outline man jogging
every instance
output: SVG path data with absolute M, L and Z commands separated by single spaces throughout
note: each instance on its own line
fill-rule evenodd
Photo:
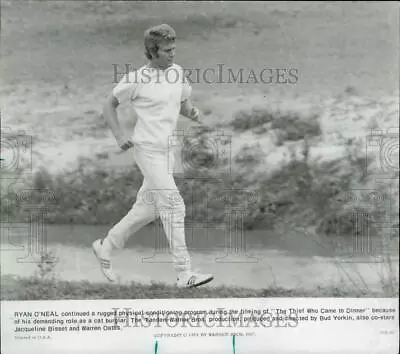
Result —
M 186 245 L 184 226 L 185 210 L 184 202 L 177 188 L 169 164 L 174 160 L 167 140 L 173 135 L 180 113 L 196 122 L 200 114 L 190 101 L 191 87 L 189 83 L 184 77 L 184 71 L 180 66 L 173 63 L 175 52 L 175 30 L 168 25 L 163 24 L 146 30 L 144 38 L 145 52 L 150 63 L 124 76 L 112 92 L 104 106 L 103 114 L 110 126 L 120 148 L 125 151 L 132 147 L 135 160 L 145 178 L 137 195 L 136 202 L 126 216 L 110 230 L 105 238 L 96 240 L 92 246 L 103 273 L 109 281 L 116 282 L 118 278 L 112 269 L 111 257 L 114 250 L 121 249 L 129 238 L 142 227 L 160 217 L 171 249 L 174 266 L 177 276 L 177 287 L 194 287 L 211 282 L 213 275 L 192 272 L 191 261 Z M 117 118 L 117 105 L 130 101 L 138 117 L 132 139 L 125 138 Z

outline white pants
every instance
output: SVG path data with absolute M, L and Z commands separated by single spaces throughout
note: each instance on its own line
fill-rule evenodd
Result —
M 185 211 L 185 204 L 175 183 L 172 171 L 174 160 L 172 151 L 155 150 L 142 146 L 135 145 L 133 149 L 134 157 L 144 177 L 144 181 L 137 195 L 136 201 L 126 216 L 109 231 L 107 238 L 114 247 L 121 249 L 129 238 L 142 227 L 160 217 L 166 234 L 173 258 L 174 267 L 177 273 L 190 270 L 191 266 L 190 257 L 187 250 L 186 244 L 184 227 Z

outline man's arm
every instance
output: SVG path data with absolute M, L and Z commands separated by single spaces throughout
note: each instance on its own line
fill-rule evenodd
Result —
M 118 144 L 122 150 L 126 150 L 133 146 L 133 143 L 129 139 L 125 139 L 121 128 L 118 120 L 117 109 L 119 103 L 117 98 L 112 94 L 110 94 L 105 103 L 103 109 L 103 116 L 107 122 L 110 127 L 115 138 Z
M 194 106 L 189 98 L 187 99 L 180 103 L 182 104 L 181 105 L 180 114 L 196 122 L 200 123 L 199 119 L 200 113 L 198 109 Z

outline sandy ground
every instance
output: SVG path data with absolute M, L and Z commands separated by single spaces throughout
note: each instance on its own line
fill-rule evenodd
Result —
M 133 4 L 126 3 L 20 2 L 5 1 L 3 5 L 2 58 L 2 128 L 21 130 L 33 137 L 32 148 L 20 152 L 20 167 L 30 162 L 32 171 L 44 166 L 53 174 L 75 169 L 79 156 L 98 161 L 100 153 L 107 156 L 101 162 L 114 169 L 132 162 L 130 154 L 116 155 L 118 149 L 109 131 L 99 118 L 104 99 L 113 86 L 113 64 L 131 63 L 135 67 L 144 63 L 141 48 L 142 30 L 151 23 L 168 22 L 176 27 L 180 40 L 177 60 L 183 67 L 205 69 L 222 64 L 228 69 L 260 72 L 263 68 L 297 68 L 299 77 L 295 85 L 251 83 L 233 84 L 194 82 L 194 100 L 207 114 L 206 123 L 214 126 L 231 120 L 236 112 L 259 107 L 273 111 L 294 112 L 305 119 L 313 113 L 317 114 L 324 135 L 312 142 L 311 154 L 313 159 L 332 160 L 343 157 L 343 143 L 350 138 L 364 145 L 358 153 L 365 154 L 365 136 L 370 129 L 378 129 L 384 132 L 398 124 L 397 50 L 393 43 L 397 42 L 397 18 L 394 4 L 333 3 L 299 4 L 280 2 L 227 5 L 219 2 L 204 4 L 143 3 Z M 260 170 L 273 171 L 288 160 L 289 145 L 277 147 L 274 130 L 256 135 L 250 131 L 242 134 L 233 133 L 232 150 L 233 157 L 245 144 L 252 145 L 257 139 L 265 155 L 265 164 L 260 164 Z M 131 110 L 122 108 L 121 117 L 128 134 L 133 131 L 134 117 Z M 191 124 L 181 118 L 179 128 L 187 129 Z M 21 28 L 21 21 L 28 16 L 29 20 Z M 232 133 L 228 127 L 223 127 L 225 134 Z M 9 160 L 11 152 L 2 152 Z M 301 141 L 294 148 L 300 150 Z M 397 156 L 390 156 L 392 162 Z

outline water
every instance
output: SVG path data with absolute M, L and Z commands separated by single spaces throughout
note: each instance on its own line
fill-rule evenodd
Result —
M 211 285 L 222 285 L 246 287 L 256 289 L 272 286 L 280 286 L 290 289 L 300 288 L 307 289 L 314 289 L 318 286 L 326 287 L 330 285 L 343 286 L 347 285 L 365 287 L 376 290 L 380 288 L 382 279 L 389 270 L 380 258 L 368 256 L 348 257 L 338 257 L 338 251 L 321 239 L 317 240 L 306 234 L 286 232 L 285 237 L 269 231 L 247 231 L 242 234 L 231 233 L 231 242 L 229 243 L 229 235 L 222 230 L 197 230 L 192 232 L 187 230 L 187 240 L 194 268 L 213 273 L 215 278 Z M 65 280 L 88 280 L 92 282 L 105 282 L 91 248 L 91 244 L 96 238 L 103 237 L 110 227 L 105 226 L 51 225 L 42 230 L 30 229 L 28 224 L 19 224 L 9 225 L 3 224 L 1 230 L 2 240 L 1 244 L 2 250 L 1 264 L 2 274 L 10 274 L 22 276 L 32 276 L 39 267 L 31 255 L 38 253 L 35 243 L 29 245 L 27 235 L 44 235 L 47 240 L 46 250 L 50 252 L 56 257 L 57 261 L 54 271 L 59 278 Z M 153 281 L 172 284 L 176 281 L 171 258 L 163 232 L 156 236 L 160 230 L 155 224 L 144 228 L 130 238 L 123 250 L 117 251 L 114 261 L 114 269 L 119 273 L 122 282 L 137 281 L 148 285 Z M 394 271 L 398 273 L 398 258 L 394 258 Z

